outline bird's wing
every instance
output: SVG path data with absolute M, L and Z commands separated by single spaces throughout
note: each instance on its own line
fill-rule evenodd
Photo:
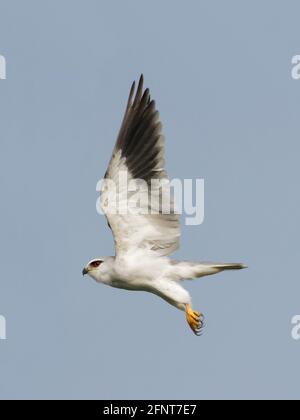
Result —
M 125 113 L 121 127 L 105 177 L 102 187 L 101 196 L 101 203 L 102 209 L 108 220 L 109 225 L 113 233 L 117 255 L 133 251 L 142 250 L 153 252 L 157 255 L 162 256 L 168 255 L 178 248 L 180 235 L 179 216 L 175 210 L 168 177 L 164 167 L 164 138 L 162 134 L 162 127 L 154 101 L 150 99 L 149 89 L 143 90 L 143 76 L 141 77 L 135 94 L 135 82 L 131 88 Z M 137 202 L 136 188 L 139 188 L 139 199 Z

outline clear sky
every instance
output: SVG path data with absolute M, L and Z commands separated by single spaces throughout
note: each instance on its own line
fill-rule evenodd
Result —
M 214 1 L 74 0 L 37 1 L 0 0 L 0 53 L 7 61 L 7 80 L 0 80 L 0 135 L 1 241 L 0 313 L 7 320 L 7 341 L 0 340 L 0 398 L 68 398 L 72 399 L 131 398 L 296 398 L 300 396 L 300 342 L 291 339 L 291 317 L 300 313 L 299 246 L 299 128 L 300 82 L 291 78 L 291 57 L 300 53 L 299 1 Z M 96 183 L 104 174 L 120 124 L 130 84 L 142 71 L 160 110 L 167 142 L 167 168 L 171 178 L 205 178 L 205 222 L 200 226 L 182 226 L 181 248 L 176 254 L 177 259 L 236 261 L 246 262 L 250 269 L 240 272 L 229 272 L 185 284 L 193 296 L 194 306 L 206 315 L 206 329 L 203 337 L 196 338 L 187 327 L 184 314 L 153 295 L 126 292 L 99 285 L 81 275 L 82 267 L 93 257 L 114 254 L 112 238 L 104 218 L 96 213 Z

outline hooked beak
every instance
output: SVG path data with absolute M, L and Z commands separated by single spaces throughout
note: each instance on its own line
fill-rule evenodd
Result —
M 89 273 L 88 272 L 88 271 L 86 267 L 82 270 L 82 274 L 83 276 Z

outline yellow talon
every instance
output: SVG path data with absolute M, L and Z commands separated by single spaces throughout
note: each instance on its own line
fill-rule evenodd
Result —
M 203 318 L 204 318 L 202 314 L 198 312 L 193 310 L 192 308 L 188 303 L 186 306 L 186 318 L 189 325 L 193 332 L 197 335 L 201 335 L 201 331 L 203 327 Z

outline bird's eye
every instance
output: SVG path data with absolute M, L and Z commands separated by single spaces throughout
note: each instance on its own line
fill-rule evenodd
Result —
M 94 261 L 89 264 L 94 268 L 96 268 L 100 266 L 101 262 L 102 261 Z

